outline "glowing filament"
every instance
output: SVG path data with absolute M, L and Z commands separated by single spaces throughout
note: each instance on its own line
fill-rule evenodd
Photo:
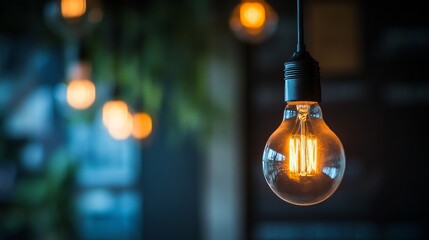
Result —
M 244 2 L 240 7 L 240 20 L 244 27 L 251 28 L 260 28 L 264 25 L 266 16 L 265 15 L 265 9 L 262 3 L 256 2 Z
M 81 16 L 85 13 L 86 9 L 86 0 L 61 0 L 61 13 L 64 18 L 76 18 Z
M 298 176 L 311 176 L 316 174 L 317 168 L 317 141 L 314 136 L 298 135 L 292 135 L 289 140 L 289 171 L 291 175 Z

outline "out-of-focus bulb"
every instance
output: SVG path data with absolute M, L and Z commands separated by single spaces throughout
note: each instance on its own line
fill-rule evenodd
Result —
M 316 204 L 325 200 L 333 194 L 340 184 L 344 173 L 346 164 L 344 150 L 342 144 L 337 136 L 331 131 L 322 118 L 322 112 L 320 107 L 317 102 L 288 102 L 285 109 L 283 121 L 277 130 L 271 135 L 266 144 L 263 155 L 263 170 L 265 178 L 271 189 L 283 200 L 296 205 L 306 206 Z
M 133 118 L 128 109 L 128 105 L 123 101 L 118 100 L 114 101 L 110 101 L 104 104 L 103 109 L 102 115 L 103 123 L 112 137 L 119 140 L 125 139 L 129 137 L 132 133 L 133 129 Z
M 129 138 L 133 131 L 133 118 L 131 114 L 129 112 L 126 117 L 124 119 L 123 123 L 114 125 L 111 125 L 111 126 L 107 128 L 109 133 L 114 139 L 119 140 L 123 140 Z
M 82 61 L 78 61 L 72 64 L 71 64 L 68 70 L 67 77 L 70 81 L 67 87 L 67 101 L 70 106 L 76 109 L 82 110 L 87 108 L 91 106 L 94 102 L 96 97 L 96 88 L 94 84 L 91 80 L 91 65 L 87 62 Z
M 101 0 L 47 0 L 44 10 L 44 16 L 47 26 L 53 31 L 68 40 L 71 38 L 83 37 L 88 35 L 92 30 L 103 18 L 103 13 L 101 4 Z
M 132 134 L 135 138 L 139 139 L 143 139 L 147 137 L 151 134 L 152 130 L 152 119 L 149 114 L 145 113 L 135 113 L 133 117 L 133 130 Z
M 70 82 L 67 87 L 67 101 L 70 106 L 76 109 L 82 110 L 87 108 L 91 106 L 94 102 L 96 97 L 96 90 L 95 86 L 93 82 L 89 80 L 85 80 L 75 79 Z
M 80 17 L 85 13 L 86 9 L 86 0 L 61 0 L 61 13 L 64 18 L 76 18 Z
M 263 5 L 259 2 L 245 2 L 240 5 L 240 20 L 243 26 L 247 28 L 253 28 L 260 29 L 263 25 L 265 22 L 265 9 Z
M 278 18 L 277 15 L 267 3 L 263 0 L 244 0 L 235 8 L 231 16 L 230 21 L 230 26 L 236 36 L 241 40 L 250 42 L 255 43 L 259 43 L 263 41 L 273 34 L 272 33 L 276 30 Z

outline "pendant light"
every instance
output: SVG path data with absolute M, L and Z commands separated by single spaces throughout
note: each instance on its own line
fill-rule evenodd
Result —
M 138 112 L 133 115 L 133 129 L 132 134 L 134 138 L 138 139 L 142 139 L 146 138 L 151 134 L 153 125 L 151 116 L 147 113 L 143 112 Z
M 142 140 L 148 138 L 152 132 L 153 128 L 153 121 L 151 115 L 147 112 L 141 110 L 146 108 L 142 105 L 144 105 L 143 90 L 143 84 L 138 83 L 142 83 L 142 81 L 137 82 L 140 86 L 136 86 L 141 92 L 139 90 L 139 95 L 143 98 L 139 100 L 134 108 L 138 110 L 133 114 L 133 128 L 132 135 L 135 139 L 140 140 Z
M 317 204 L 325 200 L 333 194 L 339 186 L 343 177 L 346 164 L 344 150 L 341 142 L 332 130 L 327 126 L 322 117 L 322 112 L 320 107 L 321 97 L 320 75 L 318 62 L 314 60 L 306 50 L 304 45 L 303 14 L 302 0 L 297 0 L 297 27 L 298 37 L 297 50 L 289 61 L 285 62 L 285 100 L 286 104 L 282 122 L 268 140 L 263 153 L 263 171 L 266 181 L 275 194 L 283 200 L 296 205 L 305 206 Z
M 109 133 L 114 139 L 121 140 L 128 139 L 126 138 L 130 137 L 133 131 L 133 118 L 129 110 L 127 103 L 121 100 L 112 100 L 107 102 L 103 105 L 102 114 L 102 118 L 104 126 L 106 127 Z
M 94 102 L 96 97 L 96 88 L 94 84 L 90 79 L 88 72 L 90 67 L 89 63 L 77 62 L 72 67 L 72 72 L 73 72 L 67 87 L 67 101 L 70 106 L 75 109 L 81 110 L 89 108 Z
M 101 0 L 49 0 L 45 2 L 44 12 L 44 16 L 47 26 L 62 37 L 66 39 L 76 38 L 80 38 L 88 35 L 103 18 L 103 14 Z
M 274 33 L 277 27 L 278 17 L 274 10 L 270 6 L 270 5 L 263 0 L 242 0 L 235 8 L 232 13 L 230 19 L 229 23 L 230 27 L 237 38 L 243 41 L 249 42 L 255 44 L 261 43 L 269 37 Z
M 79 110 L 83 110 L 89 108 L 94 102 L 96 98 L 96 86 L 92 80 L 91 73 L 91 65 L 88 56 L 87 49 L 85 48 L 83 43 L 77 43 L 77 58 L 69 68 L 68 72 L 68 76 L 67 95 L 66 95 L 68 104 L 73 108 Z

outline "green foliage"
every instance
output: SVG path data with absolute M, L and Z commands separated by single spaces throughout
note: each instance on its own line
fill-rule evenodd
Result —
M 210 14 L 209 1 L 191 1 L 175 1 L 173 5 L 170 1 L 154 1 L 141 11 L 131 7 L 123 7 L 115 10 L 115 16 L 107 12 L 105 19 L 87 40 L 90 46 L 96 81 L 114 84 L 119 90 L 119 97 L 127 101 L 134 109 L 148 112 L 156 118 L 168 116 L 170 120 L 168 125 L 160 126 L 176 139 L 184 133 L 192 132 L 204 135 L 208 130 L 209 122 L 214 120 L 214 111 L 215 107 L 210 100 L 208 93 L 207 79 L 208 47 L 210 36 Z
M 74 173 L 76 168 L 68 158 L 65 151 L 60 150 L 56 152 L 48 162 L 47 168 L 43 171 L 36 174 L 30 175 L 18 181 L 15 186 L 12 198 L 12 204 L 1 213 L 2 217 L 0 220 L 0 232 L 3 234 L 31 239 L 71 239 L 70 219 L 72 195 L 71 189 Z

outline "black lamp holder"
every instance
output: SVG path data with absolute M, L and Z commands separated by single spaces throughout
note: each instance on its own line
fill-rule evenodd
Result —
M 285 102 L 296 101 L 308 101 L 321 102 L 321 95 L 320 72 L 319 63 L 311 57 L 309 53 L 306 51 L 304 41 L 303 18 L 303 11 L 302 0 L 297 0 L 297 32 L 298 38 L 297 45 L 297 49 L 290 60 L 285 63 Z

